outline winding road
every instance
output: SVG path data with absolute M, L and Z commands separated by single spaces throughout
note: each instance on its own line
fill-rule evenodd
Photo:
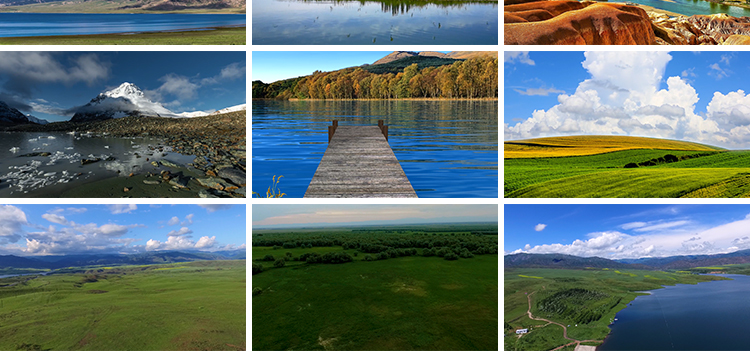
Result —
M 568 340 L 571 340 L 571 342 L 553 349 L 550 351 L 556 351 L 571 345 L 576 344 L 577 348 L 581 342 L 593 342 L 600 343 L 604 341 L 600 340 L 578 340 L 571 338 L 567 337 L 567 329 L 564 325 L 547 319 L 541 318 L 536 318 L 532 315 L 531 310 L 532 303 L 531 302 L 531 297 L 536 291 L 527 294 L 528 304 L 528 308 L 527 313 L 529 318 L 533 320 L 545 321 L 548 322 L 545 326 L 549 324 L 554 324 L 559 326 L 563 328 L 563 337 Z

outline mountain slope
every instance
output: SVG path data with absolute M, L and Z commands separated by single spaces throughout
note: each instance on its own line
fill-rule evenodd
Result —
M 98 265 L 140 265 L 209 260 L 245 259 L 246 250 L 242 249 L 234 251 L 203 252 L 197 251 L 163 251 L 134 254 L 95 254 L 73 255 L 48 256 L 21 257 L 10 255 L 0 255 L 0 267 L 27 268 L 37 268 L 56 269 L 70 267 L 80 267 Z
M 651 267 L 639 264 L 628 264 L 608 259 L 597 257 L 588 257 L 586 258 L 563 254 L 539 254 L 519 253 L 504 256 L 504 268 L 549 268 L 572 269 L 595 268 L 616 268 L 647 269 Z
M 16 109 L 10 107 L 4 102 L 0 101 L 0 123 L 13 125 L 29 123 L 29 119 L 22 113 Z

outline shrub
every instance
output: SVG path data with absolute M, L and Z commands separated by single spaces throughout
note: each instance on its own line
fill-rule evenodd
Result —
M 370 255 L 369 254 L 367 255 L 361 260 L 366 261 L 372 261 L 375 259 Z
M 677 156 L 670 154 L 668 154 L 664 156 L 664 158 L 665 162 L 670 163 L 679 161 L 679 159 Z
M 639 164 L 633 163 L 632 162 L 627 164 L 623 167 L 626 168 L 637 168 Z
M 444 257 L 445 260 L 457 260 L 459 256 L 452 252 L 449 252 L 445 254 Z
M 472 258 L 474 255 L 470 252 L 468 250 L 463 250 L 459 256 L 462 258 Z
M 263 259 L 260 261 L 273 261 L 276 259 L 271 255 L 265 255 Z
M 282 247 L 278 245 L 274 245 L 273 248 L 273 250 L 277 250 L 282 248 Z
M 295 242 L 287 242 L 283 244 L 283 248 L 288 249 L 292 249 L 297 247 L 297 243 Z
M 358 252 L 354 252 L 353 254 L 355 257 L 358 256 Z
M 422 251 L 422 256 L 429 257 L 429 256 L 433 256 L 435 255 L 435 251 L 433 249 L 429 248 L 424 248 Z
M 274 262 L 274 267 L 281 267 L 285 266 L 285 259 L 279 259 Z
M 263 267 L 262 265 L 253 263 L 252 266 L 252 274 L 254 275 L 259 273 L 263 271 Z
M 293 256 L 294 255 L 290 252 L 286 252 L 285 254 L 287 257 L 292 258 Z
M 256 287 L 256 288 L 253 289 L 252 294 L 253 297 L 259 295 L 263 292 L 261 288 Z

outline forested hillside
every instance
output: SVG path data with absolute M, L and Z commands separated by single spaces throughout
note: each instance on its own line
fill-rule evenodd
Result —
M 420 68 L 419 63 L 414 63 L 395 73 L 388 71 L 378 74 L 370 72 L 368 67 L 349 68 L 331 72 L 316 71 L 312 75 L 265 84 L 260 81 L 253 81 L 253 98 L 295 99 L 394 99 L 417 98 L 443 98 L 448 99 L 465 98 L 469 99 L 482 98 L 496 98 L 498 94 L 498 59 L 488 56 L 457 61 L 449 65 Z

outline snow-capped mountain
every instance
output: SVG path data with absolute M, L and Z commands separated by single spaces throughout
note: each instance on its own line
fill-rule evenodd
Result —
M 221 114 L 239 111 L 246 111 L 246 104 L 240 104 L 215 111 L 210 114 Z
M 158 103 L 151 101 L 144 94 L 136 85 L 126 82 L 118 87 L 100 94 L 78 110 L 71 119 L 71 122 L 79 122 L 103 120 L 128 116 L 178 117 L 178 116 Z
M 49 121 L 35 117 L 35 116 L 29 114 L 28 116 L 27 114 L 27 118 L 29 122 L 38 123 L 36 124 L 44 125 L 49 124 Z
M 14 124 L 24 124 L 30 122 L 25 115 L 16 109 L 10 107 L 4 102 L 0 101 L 0 122 Z
M 72 122 L 81 122 L 94 121 L 131 116 L 139 116 L 187 118 L 205 116 L 225 110 L 240 110 L 235 108 L 241 106 L 245 110 L 245 105 L 239 105 L 217 111 L 199 111 L 176 113 L 169 110 L 159 103 L 149 100 L 137 86 L 131 83 L 125 82 L 116 88 L 102 93 L 85 105 L 80 108 L 70 120 Z

